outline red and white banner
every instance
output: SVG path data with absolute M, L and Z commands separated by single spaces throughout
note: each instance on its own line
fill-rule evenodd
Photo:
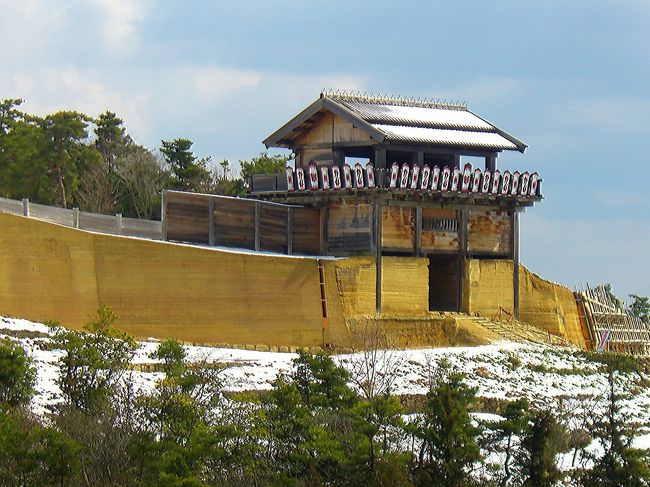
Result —
M 529 196 L 537 196 L 538 187 L 539 179 L 539 175 L 536 171 L 531 174 L 530 181 L 530 187 Z
M 515 171 L 512 175 L 512 185 L 510 194 L 513 195 L 517 195 L 519 187 L 520 179 L 520 175 L 519 171 Z
M 319 189 L 319 185 L 317 168 L 316 163 L 312 161 L 308 165 L 308 169 L 310 188 L 313 192 Z
M 480 193 L 485 194 L 489 193 L 490 187 L 491 176 L 491 171 L 488 169 L 486 169 L 483 174 L 483 176 Z
M 443 191 L 449 191 L 450 182 L 451 176 L 451 172 L 448 166 L 445 166 L 441 174 L 441 182 L 440 189 Z
M 363 173 L 364 173 L 362 165 L 360 163 L 356 163 L 354 171 L 355 175 L 355 186 L 359 189 L 364 188 L 364 177 Z
M 352 189 L 352 173 L 351 168 L 347 163 L 343 165 L 344 183 L 346 189 Z
M 299 191 L 304 191 L 306 188 L 306 184 L 304 170 L 302 167 L 298 167 L 295 172 L 296 176 L 297 187 Z
M 529 188 L 529 184 L 530 176 L 528 172 L 524 172 L 521 176 L 520 181 L 520 189 L 519 194 L 523 196 L 527 196 L 528 194 Z
M 499 192 L 501 181 L 501 173 L 497 168 L 493 173 L 492 177 L 492 181 L 490 193 L 496 196 Z
M 332 165 L 332 187 L 336 190 L 341 189 L 342 186 L 341 173 L 340 167 L 338 165 L 334 165 L 333 167 Z
M 399 164 L 396 162 L 394 162 L 391 167 L 390 178 L 389 189 L 393 189 L 397 188 L 399 173 Z
M 480 169 L 478 167 L 474 172 L 472 179 L 471 192 L 474 193 L 478 193 L 480 189 L 481 177 L 482 174 Z
M 441 171 L 439 166 L 435 164 L 433 169 L 432 176 L 432 180 L 430 189 L 433 191 L 438 191 L 440 188 L 440 183 Z
M 501 195 L 508 195 L 509 189 L 510 189 L 511 177 L 511 173 L 507 170 L 503 172 L 502 178 L 501 191 Z
M 422 170 L 422 175 L 421 179 L 420 188 L 421 190 L 426 191 L 428 188 L 431 173 L 431 169 L 429 165 L 425 164 Z
M 329 170 L 327 166 L 322 166 L 320 169 L 321 174 L 322 188 L 324 190 L 329 190 L 330 188 Z
M 290 166 L 286 166 L 285 170 L 287 183 L 287 188 L 289 192 L 293 192 L 295 190 L 294 181 L 294 172 L 292 167 Z
M 366 164 L 366 174 L 368 186 L 368 188 L 374 188 L 376 187 L 375 180 L 374 165 L 370 162 Z
M 410 170 L 410 167 L 408 163 L 404 163 L 401 168 L 400 181 L 400 189 L 406 189 L 408 186 Z
M 419 189 L 418 188 L 418 182 L 420 170 L 420 168 L 418 165 L 414 165 L 412 170 L 411 179 L 410 189 L 415 190 Z
M 472 166 L 469 162 L 464 165 L 462 183 L 461 188 L 461 192 L 465 193 L 469 191 L 470 185 Z
M 453 192 L 457 192 L 458 190 L 459 185 L 460 181 L 461 173 L 460 169 L 458 167 L 454 167 L 452 174 L 451 188 L 450 191 Z

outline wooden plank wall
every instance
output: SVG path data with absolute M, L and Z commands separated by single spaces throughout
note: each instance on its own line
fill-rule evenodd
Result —
M 321 210 L 316 208 L 298 207 L 292 208 L 292 245 L 294 254 L 315 255 L 321 254 L 320 243 L 320 230 Z
M 287 243 L 287 222 L 289 207 L 283 206 L 260 204 L 260 249 L 264 251 L 269 251 L 281 253 L 287 253 L 288 249 Z
M 164 217 L 168 240 L 205 244 L 209 244 L 209 231 L 208 227 L 209 213 L 209 195 L 198 194 L 169 191 L 165 193 L 166 203 L 164 210 Z
M 468 210 L 468 252 L 476 254 L 486 254 L 509 255 L 511 251 L 511 217 L 509 212 L 500 210 Z
M 423 223 L 421 237 L 421 248 L 423 252 L 432 251 L 455 252 L 459 251 L 458 211 L 451 209 L 422 208 L 422 217 Z M 437 223 L 443 229 L 432 229 L 431 226 L 436 226 Z
M 251 201 L 235 199 L 214 199 L 214 225 L 215 245 L 220 246 L 233 247 L 249 249 L 255 249 L 255 202 Z
M 327 239 L 328 253 L 337 255 L 369 254 L 372 248 L 373 207 L 369 204 L 333 204 L 328 207 Z
M 414 251 L 415 233 L 415 223 L 416 213 L 415 208 L 409 207 L 402 207 L 388 206 L 382 208 L 381 217 L 381 245 L 384 250 L 391 250 Z
M 283 205 L 254 200 L 168 191 L 165 195 L 165 219 L 168 240 L 205 244 L 209 244 L 209 229 L 210 223 L 209 212 L 210 200 L 213 200 L 214 245 L 235 248 L 256 249 L 256 239 L 259 244 L 259 250 L 307 255 L 318 255 L 322 253 L 320 246 L 321 222 L 321 209 Z M 288 234 L 289 212 L 291 212 L 291 239 Z M 256 237 L 256 220 L 260 222 Z M 260 213 L 256 219 L 256 205 Z

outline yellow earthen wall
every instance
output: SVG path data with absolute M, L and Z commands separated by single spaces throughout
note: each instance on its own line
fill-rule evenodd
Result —
M 323 340 L 322 313 L 317 260 L 232 253 L 209 249 L 90 233 L 0 213 L 0 314 L 38 320 L 57 320 L 71 327 L 80 327 L 102 304 L 111 307 L 120 317 L 118 324 L 122 329 L 139 337 L 173 337 L 190 342 L 247 344 L 321 346 Z
M 565 286 L 545 280 L 520 265 L 519 278 L 519 320 L 564 337 L 581 348 L 586 347 L 576 301 L 571 290 Z M 490 319 L 496 316 L 500 307 L 511 313 L 513 309 L 513 263 L 509 260 L 480 260 L 472 259 L 465 262 L 463 286 L 463 310 L 470 314 L 478 313 Z

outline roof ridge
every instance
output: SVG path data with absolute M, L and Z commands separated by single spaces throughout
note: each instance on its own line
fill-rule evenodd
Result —
M 460 101 L 455 102 L 430 98 L 410 98 L 390 95 L 386 95 L 355 91 L 324 89 L 319 96 L 322 98 L 328 98 L 337 101 L 347 101 L 400 106 L 428 108 L 436 108 L 454 110 L 468 110 L 467 104 Z

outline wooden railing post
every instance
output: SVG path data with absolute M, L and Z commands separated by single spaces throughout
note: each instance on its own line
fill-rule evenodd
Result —
M 29 199 L 25 198 L 22 200 L 23 215 L 24 217 L 28 217 L 30 216 Z
M 214 222 L 214 210 L 215 202 L 214 198 L 210 198 L 209 201 L 208 229 L 209 241 L 209 245 L 212 246 L 216 245 L 215 223 Z
M 73 227 L 78 229 L 79 227 L 79 208 L 77 207 L 73 207 L 72 212 L 73 223 Z
M 118 213 L 114 216 L 116 216 L 116 234 L 118 235 L 122 235 L 123 231 L 123 223 L 122 214 Z
M 292 256 L 293 252 L 293 208 L 288 206 L 287 211 L 287 222 L 286 226 L 287 230 L 287 254 Z
M 258 200 L 254 205 L 254 250 L 259 251 L 261 247 L 260 223 L 260 203 Z

